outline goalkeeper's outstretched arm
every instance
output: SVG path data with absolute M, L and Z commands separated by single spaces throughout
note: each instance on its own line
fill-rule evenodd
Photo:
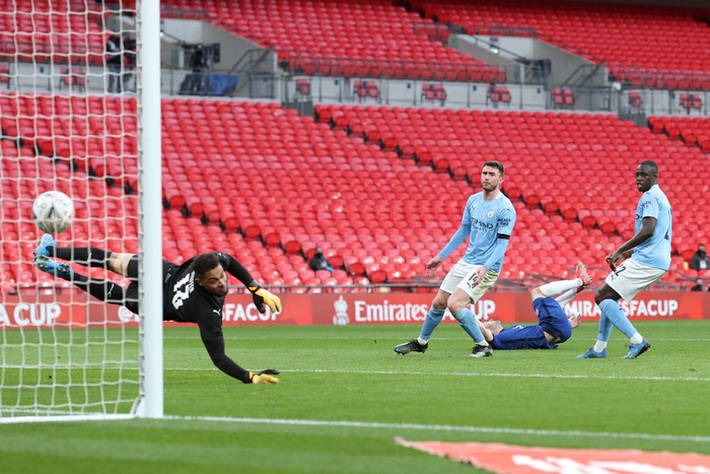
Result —
M 219 253 L 219 258 L 225 260 L 225 268 L 228 273 L 236 278 L 246 286 L 252 294 L 253 300 L 257 308 L 262 313 L 266 312 L 264 305 L 269 307 L 272 312 L 280 312 L 282 308 L 281 302 L 279 297 L 263 288 L 259 284 L 250 274 L 242 264 L 229 254 Z
M 256 374 L 243 368 L 229 357 L 225 352 L 224 340 L 221 328 L 200 324 L 200 331 L 203 342 L 214 365 L 224 373 L 241 381 L 246 384 L 252 383 L 257 384 L 272 384 L 280 382 L 278 378 L 273 376 L 280 372 L 273 369 L 267 369 Z

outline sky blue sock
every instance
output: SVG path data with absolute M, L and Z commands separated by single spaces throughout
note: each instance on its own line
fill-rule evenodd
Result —
M 609 318 L 605 315 L 603 311 L 601 312 L 599 323 L 599 327 L 598 336 L 597 340 L 601 341 L 608 342 L 609 338 L 614 326 Z M 607 301 L 612 301 L 610 300 L 604 300 Z
M 476 318 L 470 310 L 466 306 L 454 315 L 463 329 L 471 336 L 476 343 L 484 343 L 485 341 L 483 334 L 478 326 Z
M 599 304 L 602 314 L 606 316 L 611 322 L 615 326 L 629 338 L 638 332 L 636 330 L 623 312 L 618 302 L 610 299 L 606 299 Z M 600 321 L 600 337 L 601 335 L 601 319 Z
M 438 309 L 432 306 L 426 315 L 425 320 L 422 326 L 421 332 L 419 338 L 423 340 L 428 341 L 431 337 L 434 331 L 441 321 L 443 316 L 445 312 L 445 309 Z

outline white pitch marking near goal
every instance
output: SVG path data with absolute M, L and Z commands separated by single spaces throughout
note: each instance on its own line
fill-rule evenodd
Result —
M 139 416 L 162 417 L 162 297 L 161 261 L 161 214 L 160 157 L 160 2 L 138 2 L 138 9 L 116 9 L 108 2 L 89 0 L 38 2 L 15 0 L 0 5 L 0 22 L 7 31 L 14 31 L 14 40 L 4 45 L 10 70 L 8 90 L 0 89 L 0 113 L 4 135 L 0 152 L 0 218 L 2 225 L 0 279 L 0 423 L 30 419 L 110 419 Z M 31 205 L 39 194 L 53 190 L 61 191 L 73 201 L 76 213 L 72 226 L 54 236 L 61 247 L 97 247 L 116 252 L 137 253 L 141 260 L 142 286 L 157 282 L 142 301 L 140 330 L 128 329 L 118 321 L 111 321 L 84 292 L 74 290 L 73 284 L 34 269 L 32 253 L 42 233 L 33 223 Z M 127 55 L 117 68 L 105 63 L 109 33 L 137 38 L 137 70 L 131 70 Z M 157 331 L 147 328 L 145 314 L 157 314 Z M 81 273 L 104 279 L 107 275 L 99 269 L 86 269 Z M 145 255 L 158 255 L 146 264 Z M 120 354 L 111 360 L 108 354 Z
M 316 374 L 327 373 L 331 374 L 374 375 L 381 375 L 424 376 L 432 378 L 440 377 L 445 378 L 451 376 L 477 378 L 483 377 L 502 378 L 540 378 L 606 380 L 658 381 L 663 382 L 693 382 L 706 383 L 710 382 L 710 378 L 704 377 L 680 377 L 658 376 L 628 376 L 606 375 L 572 374 L 511 373 L 456 372 L 436 373 L 417 371 L 374 371 L 331 369 L 287 369 L 281 369 L 282 374 L 312 373 Z M 204 372 L 206 368 L 190 367 L 164 367 L 164 372 Z M 118 366 L 96 364 L 84 366 L 88 368 L 118 369 Z M 6 368 L 20 369 L 22 366 L 6 365 Z M 122 368 L 138 370 L 138 366 L 126 366 Z M 65 369 L 69 366 L 55 366 Z
M 668 441 L 682 441 L 704 443 L 710 442 L 710 436 L 680 435 L 635 433 L 601 432 L 567 430 L 538 430 L 498 427 L 415 424 L 388 423 L 336 420 L 273 419 L 269 418 L 241 418 L 219 417 L 191 417 L 169 416 L 165 418 L 180 420 L 198 420 L 202 421 L 249 424 L 264 424 L 298 426 L 338 427 L 347 428 L 388 429 L 405 431 L 412 430 L 431 432 L 439 431 L 444 432 L 462 432 L 496 434 L 509 434 L 531 436 L 552 436 L 627 439 L 661 440 Z
M 465 426 L 447 425 L 420 424 L 381 423 L 360 421 L 287 419 L 221 417 L 197 416 L 164 416 L 167 420 L 184 421 L 219 422 L 226 423 L 268 425 L 332 427 L 351 429 L 383 429 L 407 431 L 414 430 L 428 432 L 451 432 L 497 434 L 508 434 L 528 436 L 580 437 L 610 439 L 635 439 L 661 441 L 710 443 L 710 436 L 633 433 L 580 431 L 572 430 L 538 430 L 498 427 Z M 82 421 L 77 416 L 56 416 L 51 419 L 32 417 L 19 417 L 14 421 L 28 423 L 33 423 L 47 421 Z M 122 419 L 119 417 L 101 416 L 83 418 L 93 420 L 103 420 Z
M 586 374 L 552 374 L 530 373 L 496 373 L 474 372 L 449 372 L 443 373 L 416 371 L 374 371 L 331 369 L 296 369 L 280 368 L 282 375 L 292 373 L 317 373 L 367 375 L 383 375 L 424 376 L 434 378 L 438 376 L 445 378 L 450 376 L 465 377 L 522 378 L 540 378 L 547 379 L 551 378 L 562 379 L 618 380 L 653 381 L 682 382 L 697 382 L 706 383 L 710 382 L 710 378 L 692 377 L 643 376 L 592 375 Z M 166 367 L 164 371 L 203 371 L 203 369 L 197 368 L 175 367 Z
M 438 375 L 444 377 L 450 376 L 465 377 L 524 378 L 540 378 L 547 379 L 551 378 L 560 379 L 625 380 L 632 380 L 698 382 L 710 382 L 710 378 L 672 377 L 650 376 L 613 376 L 581 374 L 550 374 L 528 373 L 497 373 L 475 372 L 457 372 L 435 373 L 415 371 L 377 371 L 314 369 L 294 369 L 296 370 L 282 369 L 281 373 L 296 373 L 300 372 L 309 373 L 335 373 L 369 375 L 396 375 L 436 377 Z

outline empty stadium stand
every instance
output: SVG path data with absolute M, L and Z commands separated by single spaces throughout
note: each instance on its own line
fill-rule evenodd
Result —
M 308 75 L 314 74 L 353 77 L 416 78 L 426 80 L 496 81 L 505 83 L 505 71 L 501 68 L 489 65 L 446 46 L 440 41 L 430 38 L 445 39 L 448 34 L 441 34 L 441 25 L 436 25 L 431 21 L 384 0 L 364 0 L 357 2 L 337 2 L 322 0 L 293 1 L 283 0 L 262 3 L 248 2 L 234 2 L 216 3 L 199 0 L 168 0 L 162 5 L 184 16 L 189 16 L 191 10 L 197 19 L 206 14 L 210 21 L 263 46 L 277 48 L 279 59 L 289 64 L 290 68 Z
M 654 158 L 661 166 L 661 184 L 675 206 L 672 271 L 663 279 L 667 284 L 681 280 L 692 251 L 710 235 L 710 221 L 703 211 L 710 203 L 710 184 L 704 175 L 710 150 L 710 120 L 696 117 L 651 116 L 646 129 L 609 114 L 572 113 L 576 100 L 567 87 L 552 92 L 550 108 L 568 109 L 556 112 L 509 111 L 511 96 L 502 71 L 442 45 L 454 23 L 485 32 L 485 26 L 534 28 L 539 34 L 619 65 L 615 72 L 628 75 L 632 67 L 641 67 L 646 75 L 629 81 L 650 87 L 710 90 L 703 78 L 710 70 L 706 55 L 673 55 L 677 35 L 691 38 L 683 47 L 707 50 L 710 29 L 691 14 L 667 7 L 650 7 L 641 14 L 619 5 L 577 4 L 561 10 L 556 0 L 528 4 L 515 0 L 500 2 L 412 2 L 414 12 L 384 0 L 337 2 L 323 0 L 244 2 L 169 0 L 163 4 L 189 18 L 191 14 L 277 50 L 293 70 L 304 74 L 423 79 L 413 91 L 425 108 L 381 106 L 381 82 L 366 79 L 349 82 L 362 105 L 317 104 L 315 120 L 273 102 L 163 98 L 163 256 L 178 263 L 195 252 L 223 249 L 238 257 L 264 284 L 301 286 L 378 284 L 419 277 L 426 261 L 446 244 L 459 222 L 466 197 L 479 189 L 480 168 L 487 159 L 498 159 L 508 166 L 503 188 L 518 210 L 518 220 L 502 276 L 507 279 L 554 275 L 582 260 L 598 263 L 633 233 L 633 205 L 638 199 L 632 176 L 638 162 Z M 85 90 L 88 66 L 103 65 L 104 33 L 90 15 L 80 15 L 83 2 L 65 2 L 32 2 L 41 21 L 12 25 L 0 14 L 0 60 L 16 54 L 22 60 L 72 63 L 62 69 L 61 94 L 0 93 L 0 111 L 3 201 L 0 208 L 4 239 L 24 244 L 2 245 L 2 271 L 14 285 L 49 284 L 51 279 L 28 264 L 38 231 L 28 218 L 31 202 L 19 198 L 57 187 L 77 196 L 77 220 L 69 232 L 78 245 L 105 240 L 128 252 L 122 237 L 137 235 L 136 210 L 136 182 L 125 177 L 138 167 L 136 100 L 128 97 L 92 95 Z M 445 110 L 447 93 L 441 81 L 494 82 L 487 99 L 506 110 Z M 306 264 L 316 246 L 322 246 L 335 271 L 314 273 Z M 686 113 L 700 114 L 705 106 L 695 93 L 674 95 Z M 312 99 L 310 78 L 298 78 L 297 92 Z M 463 252 L 461 248 L 443 265 L 446 271 Z M 642 96 L 629 94 L 630 106 L 637 107 Z M 11 11 L 14 3 L 0 0 L 0 10 Z M 11 73 L 0 67 L 0 83 Z
M 704 117 L 700 118 L 696 118 L 673 116 L 651 116 L 649 119 L 649 126 L 653 133 L 662 133 L 673 139 L 680 139 L 687 145 L 691 147 L 698 146 L 703 153 L 710 153 L 710 118 Z
M 410 3 L 414 10 L 442 23 L 459 25 L 471 34 L 505 34 L 506 29 L 517 35 L 534 34 L 547 41 L 586 57 L 595 62 L 603 61 L 615 76 L 637 87 L 688 90 L 710 90 L 710 57 L 706 53 L 710 45 L 710 32 L 707 9 L 692 9 L 653 5 L 644 6 L 596 2 L 570 2 L 559 0 L 546 0 L 532 3 L 521 0 L 484 0 L 473 3 L 462 0 L 439 2 L 428 0 L 415 0 Z
M 434 172 L 470 182 L 475 187 L 479 179 L 480 166 L 487 159 L 498 159 L 508 165 L 503 190 L 518 204 L 520 225 L 529 229 L 532 221 L 540 240 L 531 244 L 549 244 L 553 235 L 576 229 L 566 235 L 570 247 L 556 247 L 564 259 L 573 259 L 575 255 L 588 261 L 599 261 L 613 246 L 633 236 L 633 209 L 628 205 L 637 201 L 639 195 L 633 186 L 633 173 L 637 164 L 645 159 L 655 159 L 662 165 L 662 181 L 683 182 L 699 194 L 691 201 L 684 192 L 669 184 L 664 187 L 675 207 L 675 254 L 681 257 L 687 248 L 694 248 L 710 229 L 706 216 L 699 216 L 690 223 L 682 218 L 693 213 L 696 205 L 706 206 L 710 185 L 694 171 L 705 166 L 707 158 L 698 148 L 687 148 L 612 115 L 515 112 L 510 113 L 460 110 L 432 110 L 409 108 L 379 108 L 348 106 L 318 106 L 321 116 L 341 116 L 351 130 L 360 123 L 360 130 L 375 126 L 383 138 L 392 136 L 396 150 L 412 149 L 413 160 L 431 167 Z M 517 252 L 512 245 L 507 266 L 508 271 L 516 271 Z M 538 265 L 538 271 L 544 272 L 552 269 Z M 663 165 L 670 158 L 674 166 Z
M 107 34 L 98 24 L 99 15 L 87 9 L 86 1 L 80 0 L 57 1 L 37 0 L 30 2 L 18 2 L 11 0 L 0 0 L 0 12 L 16 12 L 9 15 L 0 15 L 0 60 L 13 60 L 16 56 L 20 61 L 33 62 L 52 62 L 57 64 L 78 63 L 93 65 L 104 65 L 104 51 Z
M 578 258 L 597 262 L 632 232 L 630 203 L 637 199 L 629 178 L 616 171 L 626 166 L 630 174 L 642 156 L 680 158 L 684 166 L 662 170 L 673 181 L 684 177 L 704 200 L 710 191 L 700 178 L 693 179 L 688 169 L 700 163 L 701 150 L 674 146 L 667 137 L 637 128 L 610 115 L 511 113 L 430 109 L 341 106 L 318 106 L 322 118 L 330 111 L 330 124 L 319 123 L 272 103 L 164 99 L 164 135 L 165 257 L 180 262 L 186 246 L 200 252 L 219 247 L 232 252 L 268 284 L 349 284 L 420 275 L 423 262 L 442 247 L 456 228 L 465 197 L 476 189 L 480 168 L 485 159 L 500 159 L 508 165 L 504 187 L 518 210 L 518 223 L 503 275 L 507 278 L 556 273 Z M 684 195 L 666 187 L 677 209 L 676 253 L 680 256 L 698 243 L 698 231 L 688 228 L 683 218 L 693 204 Z M 3 140 L 3 157 L 20 154 L 15 160 L 3 159 L 5 173 L 32 178 L 36 164 L 33 149 Z M 109 186 L 106 180 L 91 180 L 91 195 L 114 205 L 92 208 L 93 216 L 102 217 L 116 210 L 115 197 L 127 198 L 124 188 Z M 318 275 L 308 268 L 306 254 L 320 244 L 328 257 L 342 263 L 334 274 Z M 412 159 L 403 159 L 396 151 L 384 151 L 384 141 L 370 142 L 365 129 L 376 127 L 383 137 L 393 136 L 397 151 L 409 141 L 414 149 Z M 85 176 L 76 186 L 84 186 L 87 169 L 63 166 L 40 154 L 40 166 L 58 168 L 63 175 Z M 348 130 L 356 122 L 366 122 L 360 137 L 336 129 L 332 117 L 343 113 Z M 79 221 L 72 231 L 80 241 L 95 231 L 93 222 Z M 62 101 L 38 95 L 23 102 L 39 106 Z M 25 204 L 5 209 L 12 221 L 32 203 Z M 37 231 L 29 224 L 25 230 L 29 251 Z M 31 268 L 17 270 L 17 279 L 28 278 Z M 599 177 L 613 193 L 599 191 Z M 695 220 L 703 229 L 709 226 L 700 216 Z M 217 124 L 234 124 L 227 130 Z M 576 163 L 581 159 L 586 163 L 581 169 Z M 430 161 L 418 159 L 428 153 Z

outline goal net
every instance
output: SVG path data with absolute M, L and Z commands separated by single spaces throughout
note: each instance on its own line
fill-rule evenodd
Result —
M 24 420 L 131 417 L 142 414 L 145 391 L 144 310 L 137 315 L 120 306 L 103 303 L 77 288 L 73 283 L 38 270 L 33 264 L 33 253 L 43 232 L 34 223 L 31 208 L 36 196 L 53 189 L 67 194 L 74 203 L 75 217 L 70 228 L 54 236 L 58 247 L 95 247 L 116 252 L 144 255 L 146 233 L 143 152 L 141 60 L 136 53 L 142 46 L 140 7 L 130 1 L 60 0 L 11 0 L 0 2 L 0 124 L 2 129 L 0 179 L 0 338 L 0 422 Z M 127 285 L 123 278 L 102 268 L 88 268 L 69 262 L 76 272 L 94 278 Z M 152 230 L 160 236 L 160 217 Z

